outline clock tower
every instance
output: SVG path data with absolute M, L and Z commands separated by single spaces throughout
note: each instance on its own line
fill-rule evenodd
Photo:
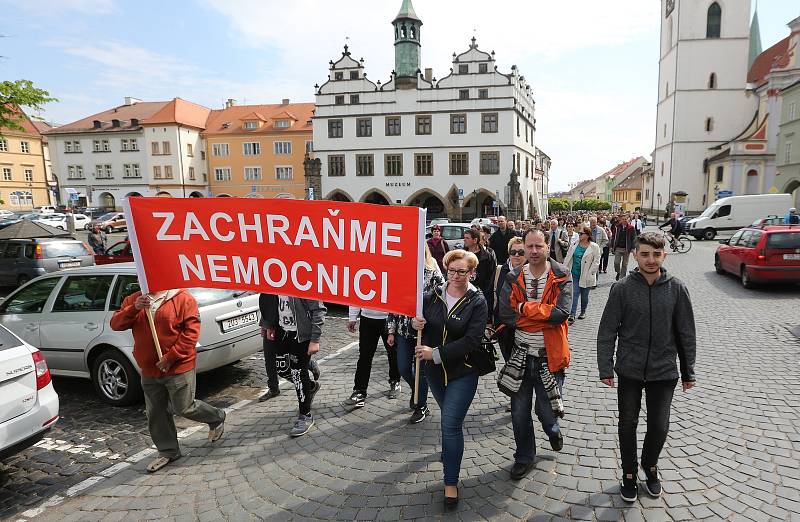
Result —
M 648 186 L 644 187 L 643 207 L 657 209 L 662 215 L 669 202 L 683 203 L 686 210 L 692 212 L 703 210 L 710 202 L 706 201 L 707 174 L 704 167 L 710 148 L 734 138 L 747 127 L 757 105 L 756 97 L 748 95 L 746 88 L 750 42 L 749 31 L 751 0 L 661 0 L 661 27 L 657 113 L 652 177 Z

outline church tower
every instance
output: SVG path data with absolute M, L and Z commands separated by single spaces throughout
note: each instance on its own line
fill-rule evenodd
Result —
M 417 86 L 417 76 L 421 66 L 421 54 L 420 31 L 422 22 L 415 12 L 411 0 L 403 0 L 400 11 L 392 23 L 394 27 L 395 39 L 395 76 L 397 88 L 413 88 Z
M 685 211 L 696 212 L 704 209 L 710 202 L 706 201 L 707 175 L 705 161 L 709 154 L 709 148 L 732 139 L 744 130 L 752 118 L 757 105 L 757 97 L 746 92 L 750 50 L 750 0 L 661 0 L 661 31 L 656 131 L 652 181 L 645 188 L 644 208 L 658 209 L 662 213 L 670 202 L 683 203 Z

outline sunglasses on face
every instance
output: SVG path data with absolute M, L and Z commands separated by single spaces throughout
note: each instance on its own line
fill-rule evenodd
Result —
M 509 255 L 512 256 L 523 256 L 525 255 L 525 251 L 521 249 L 522 250 L 509 250 Z
M 459 270 L 453 269 L 447 269 L 447 274 L 452 276 L 456 276 L 457 275 L 461 277 L 463 277 L 467 275 L 471 271 L 463 269 Z

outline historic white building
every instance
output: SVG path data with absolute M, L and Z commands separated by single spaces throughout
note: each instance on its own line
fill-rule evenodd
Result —
M 663 207 L 673 200 L 684 204 L 687 211 L 694 212 L 704 209 L 708 204 L 706 191 L 708 176 L 706 165 L 709 149 L 736 136 L 749 125 L 759 99 L 747 90 L 747 78 L 751 60 L 749 30 L 751 0 L 661 0 L 661 36 L 656 133 L 652 180 L 642 204 L 643 208 Z
M 393 22 L 395 41 L 395 68 L 386 84 L 367 79 L 363 61 L 354 59 L 347 45 L 337 62 L 331 61 L 328 80 L 317 88 L 313 134 L 314 152 L 321 162 L 321 194 L 315 197 L 387 204 L 419 205 L 428 209 L 428 215 L 464 219 L 496 212 L 519 217 L 546 214 L 546 180 L 540 179 L 549 169 L 550 158 L 541 155 L 540 167 L 546 162 L 548 169 L 536 167 L 534 102 L 531 88 L 514 65 L 508 75 L 497 71 L 494 54 L 480 50 L 474 38 L 466 51 L 453 57 L 453 67 L 445 77 L 437 81 L 429 68 L 423 73 L 420 63 L 422 22 L 416 14 L 410 0 L 404 0 L 400 12 Z
M 46 131 L 52 163 L 53 174 L 58 183 L 62 203 L 77 196 L 76 204 L 120 209 L 123 199 L 130 196 L 150 196 L 201 197 L 207 195 L 208 188 L 203 147 L 200 135 L 210 110 L 178 98 L 166 102 L 145 102 L 127 97 L 124 104 L 66 125 Z

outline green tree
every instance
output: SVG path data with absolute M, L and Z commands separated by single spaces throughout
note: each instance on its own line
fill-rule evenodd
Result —
M 57 101 L 55 98 L 51 97 L 48 91 L 35 87 L 31 81 L 27 80 L 19 80 L 15 81 L 4 81 L 0 82 L 0 132 L 4 128 L 11 130 L 24 130 L 20 123 L 23 117 L 17 107 L 28 107 L 34 110 L 42 110 L 44 104 Z
M 556 212 L 565 211 L 569 210 L 570 206 L 568 200 L 563 198 L 548 198 L 548 208 L 550 212 Z

